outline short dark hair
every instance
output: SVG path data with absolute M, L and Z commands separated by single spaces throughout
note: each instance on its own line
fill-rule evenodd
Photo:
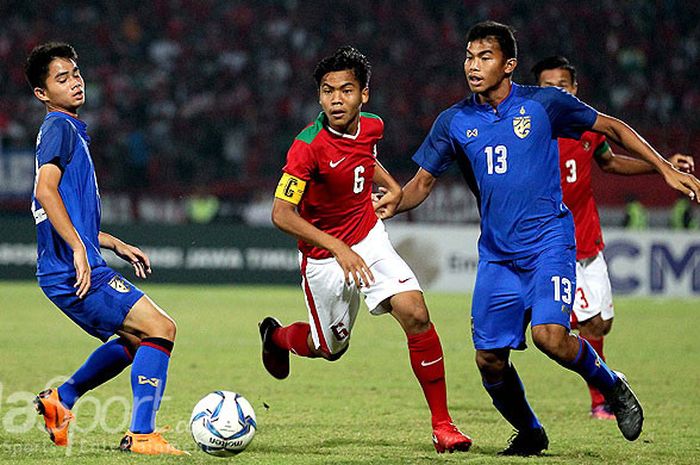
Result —
M 24 70 L 26 78 L 32 88 L 44 88 L 46 83 L 50 63 L 56 58 L 63 58 L 77 61 L 78 55 L 74 48 L 69 44 L 61 42 L 49 42 L 38 46 L 33 49 L 27 58 L 24 65 Z
M 371 66 L 366 56 L 352 46 L 348 45 L 338 48 L 333 55 L 324 58 L 319 61 L 313 73 L 314 79 L 319 87 L 322 80 L 325 75 L 330 72 L 348 70 L 352 70 L 362 89 L 368 86 L 371 74 Z
M 532 67 L 531 71 L 536 83 L 538 84 L 541 73 L 546 70 L 563 69 L 569 72 L 573 84 L 576 84 L 577 80 L 575 68 L 566 57 L 555 55 L 557 56 L 551 56 L 541 60 Z
M 482 39 L 490 38 L 492 37 L 496 39 L 506 59 L 517 58 L 517 43 L 514 35 L 515 31 L 513 27 L 490 20 L 475 24 L 469 31 L 466 38 L 467 43 Z

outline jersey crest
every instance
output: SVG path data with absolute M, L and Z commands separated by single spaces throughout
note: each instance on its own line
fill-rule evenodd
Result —
M 529 115 L 525 115 L 526 111 L 522 105 L 519 112 L 521 116 L 515 117 L 513 119 L 513 128 L 514 132 L 519 138 L 523 139 L 530 134 L 531 126 L 531 118 Z
M 120 293 L 127 293 L 130 291 L 130 287 L 122 277 L 116 275 L 109 281 L 108 285 L 116 291 Z

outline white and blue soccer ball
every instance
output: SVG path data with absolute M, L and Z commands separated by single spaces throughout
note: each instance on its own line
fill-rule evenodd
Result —
M 240 394 L 228 391 L 214 391 L 203 398 L 194 407 L 190 421 L 190 430 L 195 443 L 205 452 L 211 455 L 222 457 L 234 455 L 243 451 L 253 439 L 257 428 L 255 413 L 250 403 Z

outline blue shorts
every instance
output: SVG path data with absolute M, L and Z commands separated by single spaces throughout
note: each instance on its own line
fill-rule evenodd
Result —
M 475 348 L 481 350 L 490 350 L 508 348 L 521 350 L 526 348 L 525 330 L 530 320 L 532 326 L 544 324 L 556 324 L 569 328 L 571 311 L 576 288 L 575 257 L 575 248 L 571 247 L 548 248 L 531 256 L 516 260 L 493 262 L 483 261 L 479 262 L 472 304 L 472 335 Z
M 144 294 L 143 292 L 127 280 L 120 274 L 106 267 L 101 267 L 103 271 L 93 272 L 91 278 L 91 286 L 86 296 L 82 299 L 78 298 L 74 287 L 75 277 L 69 281 L 42 287 L 43 293 L 67 316 L 89 334 L 104 341 L 108 340 L 117 330 L 121 329 L 124 319 L 134 305 Z

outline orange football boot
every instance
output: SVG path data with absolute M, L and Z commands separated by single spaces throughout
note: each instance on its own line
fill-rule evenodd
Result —
M 163 454 L 172 455 L 190 455 L 188 452 L 179 450 L 167 442 L 160 432 L 156 432 L 145 434 L 132 433 L 131 431 L 127 431 L 126 435 L 122 439 L 119 447 L 121 451 L 149 455 L 159 455 Z
M 38 394 L 34 401 L 35 408 L 39 414 L 43 415 L 45 424 L 45 429 L 56 446 L 67 446 L 68 442 L 69 423 L 75 418 L 71 411 L 64 406 L 60 401 L 57 389 L 47 389 Z

